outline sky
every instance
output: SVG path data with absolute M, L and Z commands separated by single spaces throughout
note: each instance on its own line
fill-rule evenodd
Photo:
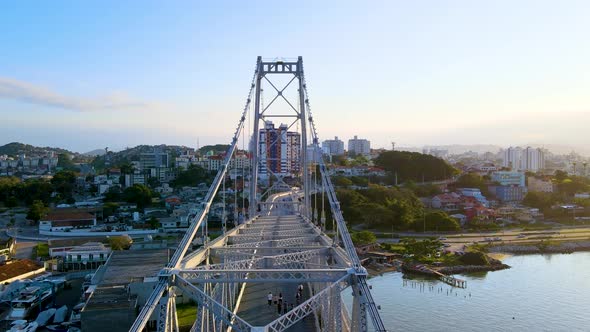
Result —
M 0 144 L 16 141 L 43 146 L 57 146 L 80 152 L 107 147 L 113 151 L 140 144 L 175 144 L 192 146 L 217 143 L 229 143 L 243 108 L 258 54 L 266 58 L 303 56 L 310 98 L 320 138 L 338 136 L 345 141 L 354 135 L 371 140 L 372 147 L 409 146 L 453 144 L 495 144 L 501 146 L 532 144 L 585 145 L 590 139 L 590 37 L 590 1 L 345 1 L 270 1 L 6 1 L 0 7 Z

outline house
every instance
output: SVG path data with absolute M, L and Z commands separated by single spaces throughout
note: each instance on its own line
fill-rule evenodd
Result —
M 462 195 L 468 197 L 473 197 L 480 203 L 485 206 L 489 206 L 489 203 L 487 199 L 481 192 L 479 188 L 460 188 L 459 190 L 461 194 Z
M 445 193 L 434 196 L 432 199 L 431 204 L 432 208 L 439 209 L 446 211 L 451 211 L 460 209 L 460 205 L 461 201 L 460 196 L 455 193 Z
M 528 185 L 528 191 L 531 192 L 542 192 L 551 193 L 555 191 L 555 186 L 553 182 L 549 179 L 540 179 L 536 177 L 532 176 L 527 177 Z
M 42 219 L 39 223 L 39 231 L 68 231 L 76 228 L 90 228 L 96 225 L 96 217 L 87 212 L 57 210 L 52 212 L 51 212 Z
M 371 251 L 374 250 L 379 247 L 379 244 L 375 243 L 371 243 L 373 244 L 357 245 L 355 245 L 355 249 L 357 253 L 357 254 L 361 255 L 366 254 Z
M 104 264 L 107 260 L 112 250 L 99 242 L 88 242 L 80 246 L 76 246 L 65 252 L 64 265 L 65 270 L 72 270 L 95 269 Z

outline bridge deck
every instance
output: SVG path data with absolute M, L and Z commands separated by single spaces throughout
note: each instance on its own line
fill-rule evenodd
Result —
M 273 295 L 282 294 L 283 302 L 294 307 L 298 305 L 296 298 L 298 283 L 251 283 L 247 284 L 239 308 L 238 315 L 251 324 L 255 326 L 264 326 L 278 318 L 284 313 L 284 308 L 279 315 L 277 305 L 273 303 L 269 306 L 267 296 L 270 291 Z M 306 221 L 302 217 L 295 215 L 281 215 L 281 210 L 273 211 L 270 216 L 265 216 L 258 219 L 242 232 L 251 235 L 253 242 L 257 239 L 272 240 L 306 236 L 298 233 L 303 230 L 308 234 L 314 238 L 318 236 L 313 231 L 313 225 Z M 316 329 L 313 315 L 310 315 L 290 328 L 289 331 L 313 331 Z M 300 303 L 309 297 L 308 290 L 308 286 L 304 288 Z M 292 235 L 288 235 L 284 233 L 283 229 L 292 230 Z M 277 247 L 276 254 L 282 254 L 284 251 Z M 310 244 L 320 246 L 319 242 L 313 240 Z M 276 233 L 279 228 L 281 233 Z

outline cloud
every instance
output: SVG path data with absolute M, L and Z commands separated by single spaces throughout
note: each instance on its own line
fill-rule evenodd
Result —
M 52 91 L 44 87 L 21 81 L 9 78 L 0 77 L 0 98 L 15 100 L 23 102 L 45 106 L 55 107 L 70 110 L 84 112 L 104 110 L 120 110 L 157 109 L 161 107 L 156 103 L 136 100 L 121 92 L 113 93 L 104 97 L 92 98 L 82 98 L 63 95 L 57 92 Z

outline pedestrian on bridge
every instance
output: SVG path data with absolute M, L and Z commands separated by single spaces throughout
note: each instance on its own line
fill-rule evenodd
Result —
M 278 302 L 277 305 L 278 316 L 279 315 L 281 315 L 282 309 L 282 302 Z
M 271 306 L 273 298 L 272 292 L 269 292 L 267 296 L 268 304 L 269 308 Z

